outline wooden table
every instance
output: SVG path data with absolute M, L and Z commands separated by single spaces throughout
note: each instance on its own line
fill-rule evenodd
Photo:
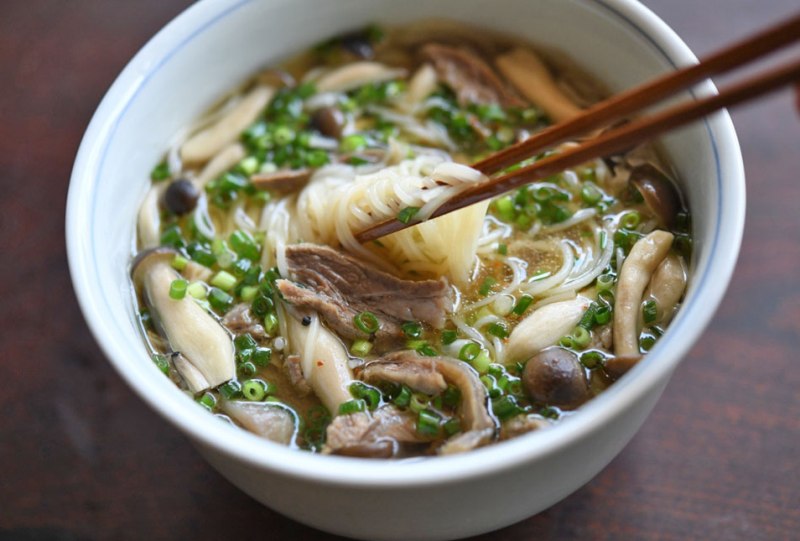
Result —
M 0 254 L 0 314 L 3 329 L 0 344 L 0 539 L 47 540 L 100 539 L 332 539 L 268 510 L 238 491 L 208 466 L 181 435 L 149 410 L 114 373 L 90 336 L 75 301 L 67 270 L 63 228 L 68 178 L 80 137 L 101 96 L 130 57 L 153 33 L 188 4 L 185 0 L 139 0 L 132 2 L 101 0 L 4 0 L 0 4 Z M 481 540 L 559 539 L 796 539 L 800 537 L 800 300 L 797 275 L 800 268 L 800 122 L 787 92 L 776 98 L 740 109 L 734 114 L 749 180 L 747 226 L 738 269 L 717 317 L 680 368 L 645 427 L 611 465 L 586 486 L 550 510 Z M 651 0 L 647 2 L 700 53 L 796 10 L 798 0 Z

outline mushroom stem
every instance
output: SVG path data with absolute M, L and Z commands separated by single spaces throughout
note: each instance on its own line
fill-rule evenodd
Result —
M 319 77 L 315 83 L 318 92 L 345 92 L 370 83 L 384 82 L 404 76 L 407 71 L 399 68 L 391 68 L 381 63 L 376 62 L 363 61 L 348 64 L 328 72 Z
M 173 350 L 180 353 L 176 358 L 176 367 L 186 381 L 192 391 L 196 393 L 219 385 L 235 377 L 235 352 L 231 337 L 218 321 L 189 296 L 177 300 L 170 297 L 169 293 L 171 283 L 182 276 L 170 266 L 176 252 L 167 249 L 159 248 L 141 253 L 134 262 L 132 270 L 134 281 L 144 293 L 145 301 Z
M 656 323 L 667 324 L 672 318 L 685 289 L 687 280 L 687 271 L 686 264 L 681 256 L 669 253 L 657 267 L 644 294 L 644 300 L 650 299 L 656 302 L 657 316 Z
M 233 143 L 222 148 L 205 166 L 197 177 L 192 181 L 199 190 L 203 190 L 206 184 L 230 169 L 238 163 L 246 156 L 246 152 L 243 146 L 239 143 Z
M 212 158 L 227 145 L 236 141 L 239 136 L 258 116 L 267 105 L 276 91 L 273 87 L 265 86 L 256 86 L 223 117 L 207 128 L 195 134 L 181 145 L 180 154 L 184 162 L 191 163 L 202 163 Z
M 154 248 L 160 244 L 160 228 L 161 224 L 159 204 L 161 197 L 167 186 L 166 183 L 152 185 L 145 196 L 139 209 L 137 221 L 137 230 L 139 245 L 140 249 L 149 249 Z
M 503 357 L 502 363 L 507 365 L 528 359 L 543 349 L 553 345 L 564 336 L 568 334 L 574 329 L 591 303 L 586 297 L 579 296 L 571 300 L 552 303 L 539 308 L 519 323 L 512 332 L 508 340 Z
M 581 113 L 581 109 L 568 98 L 558 87 L 546 66 L 536 54 L 529 50 L 521 48 L 517 48 L 496 58 L 496 64 L 499 70 L 521 94 L 543 110 L 555 122 L 565 121 Z
M 644 291 L 658 265 L 667 255 L 673 242 L 673 235 L 668 232 L 657 230 L 636 242 L 624 262 L 619 275 L 614 312 L 614 343 L 616 355 L 630 356 L 639 355 L 638 332 L 638 321 Z
M 347 363 L 348 355 L 339 339 L 322 325 L 316 312 L 298 316 L 311 323 L 305 325 L 293 315 L 288 315 L 287 320 L 288 337 L 293 352 L 299 355 L 304 378 L 309 384 L 323 404 L 334 416 L 341 404 L 352 399 L 348 388 L 353 379 L 352 373 Z

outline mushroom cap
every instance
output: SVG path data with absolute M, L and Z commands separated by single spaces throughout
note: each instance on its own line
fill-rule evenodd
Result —
M 543 350 L 535 355 L 526 363 L 522 378 L 523 385 L 530 398 L 537 402 L 569 409 L 576 408 L 590 398 L 587 378 L 576 354 L 561 347 L 553 347 Z
M 144 275 L 153 264 L 160 262 L 164 262 L 171 263 L 174 258 L 179 252 L 169 247 L 160 246 L 140 251 L 134 258 L 131 264 L 130 274 L 136 288 L 138 289 L 142 286 Z
M 635 187 L 642 196 L 647 206 L 656 216 L 660 226 L 669 229 L 674 229 L 677 214 L 682 210 L 682 204 L 677 189 L 667 176 L 651 164 L 645 163 L 634 167 L 631 171 L 629 179 L 630 184 Z

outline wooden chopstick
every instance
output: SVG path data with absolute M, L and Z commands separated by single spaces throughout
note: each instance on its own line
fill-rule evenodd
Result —
M 787 65 L 776 68 L 733 85 L 716 95 L 678 105 L 651 116 L 638 119 L 583 142 L 577 146 L 502 176 L 496 177 L 450 199 L 432 213 L 431 218 L 437 217 L 501 194 L 527 184 L 556 174 L 568 168 L 577 166 L 592 159 L 626 150 L 669 130 L 691 122 L 720 109 L 733 106 L 772 91 L 800 79 L 800 59 Z M 363 243 L 412 226 L 419 222 L 404 223 L 393 219 L 377 224 L 357 234 L 356 239 Z
M 615 95 L 588 108 L 581 114 L 565 122 L 551 126 L 533 135 L 529 138 L 491 155 L 471 166 L 487 175 L 493 174 L 555 145 L 585 134 L 594 129 L 603 128 L 610 124 L 714 75 L 718 75 L 742 66 L 760 57 L 771 53 L 800 39 L 800 14 L 710 55 L 698 63 L 667 74 L 634 88 Z

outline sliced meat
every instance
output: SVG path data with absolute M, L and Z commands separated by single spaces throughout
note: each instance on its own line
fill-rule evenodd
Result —
M 337 416 L 328 427 L 326 434 L 326 453 L 379 458 L 387 458 L 399 455 L 404 447 L 430 443 L 431 440 L 417 433 L 415 415 L 401 411 L 393 406 L 385 406 L 372 413 L 364 412 Z
M 308 169 L 282 169 L 271 173 L 256 173 L 250 177 L 250 181 L 256 188 L 269 191 L 283 193 L 291 193 L 301 190 L 308 182 L 312 174 L 312 170 Z
M 283 368 L 289 380 L 296 392 L 298 396 L 303 397 L 308 396 L 312 390 L 305 378 L 302 371 L 301 358 L 299 355 L 289 355 L 285 358 Z
M 435 395 L 446 390 L 447 384 L 442 375 L 437 370 L 436 362 L 430 358 L 423 357 L 414 362 L 409 362 L 389 360 L 381 360 L 369 363 L 359 374 L 359 378 L 367 382 L 387 381 L 408 386 L 413 389 L 429 395 Z
M 460 105 L 466 105 L 471 103 L 484 104 L 499 104 L 505 106 L 526 106 L 525 102 L 518 97 L 507 87 L 490 66 L 479 57 L 467 49 L 444 45 L 432 42 L 421 49 L 422 56 L 433 64 L 439 78 L 455 91 Z
M 476 372 L 464 362 L 442 356 L 434 357 L 423 357 L 413 351 L 394 352 L 368 364 L 361 373 L 360 377 L 368 376 L 373 379 L 378 379 L 376 375 L 381 374 L 385 381 L 405 384 L 417 391 L 426 392 L 430 388 L 431 380 L 420 376 L 434 370 L 445 380 L 458 388 L 461 394 L 461 404 L 459 410 L 459 415 L 464 432 L 451 438 L 439 450 L 439 454 L 448 454 L 465 451 L 487 443 L 494 437 L 496 425 L 487 408 L 487 396 L 486 391 Z M 414 387 L 415 382 L 422 383 L 421 387 Z
M 341 337 L 352 339 L 365 338 L 365 334 L 354 325 L 354 317 L 365 310 L 374 313 L 380 322 L 380 327 L 374 336 L 376 347 L 380 349 L 401 343 L 404 339 L 401 326 L 404 321 L 419 321 L 438 328 L 443 325 L 446 312 L 451 306 L 448 284 L 444 279 L 419 281 L 402 280 L 328 247 L 310 244 L 297 244 L 286 247 L 286 256 L 289 270 L 298 283 L 283 279 L 277 281 L 277 287 L 286 301 L 298 307 L 315 311 Z
M 258 319 L 254 317 L 250 309 L 250 303 L 239 303 L 230 309 L 221 320 L 222 324 L 231 332 L 236 335 L 241 334 L 248 333 L 257 341 L 261 342 L 269 338 Z

